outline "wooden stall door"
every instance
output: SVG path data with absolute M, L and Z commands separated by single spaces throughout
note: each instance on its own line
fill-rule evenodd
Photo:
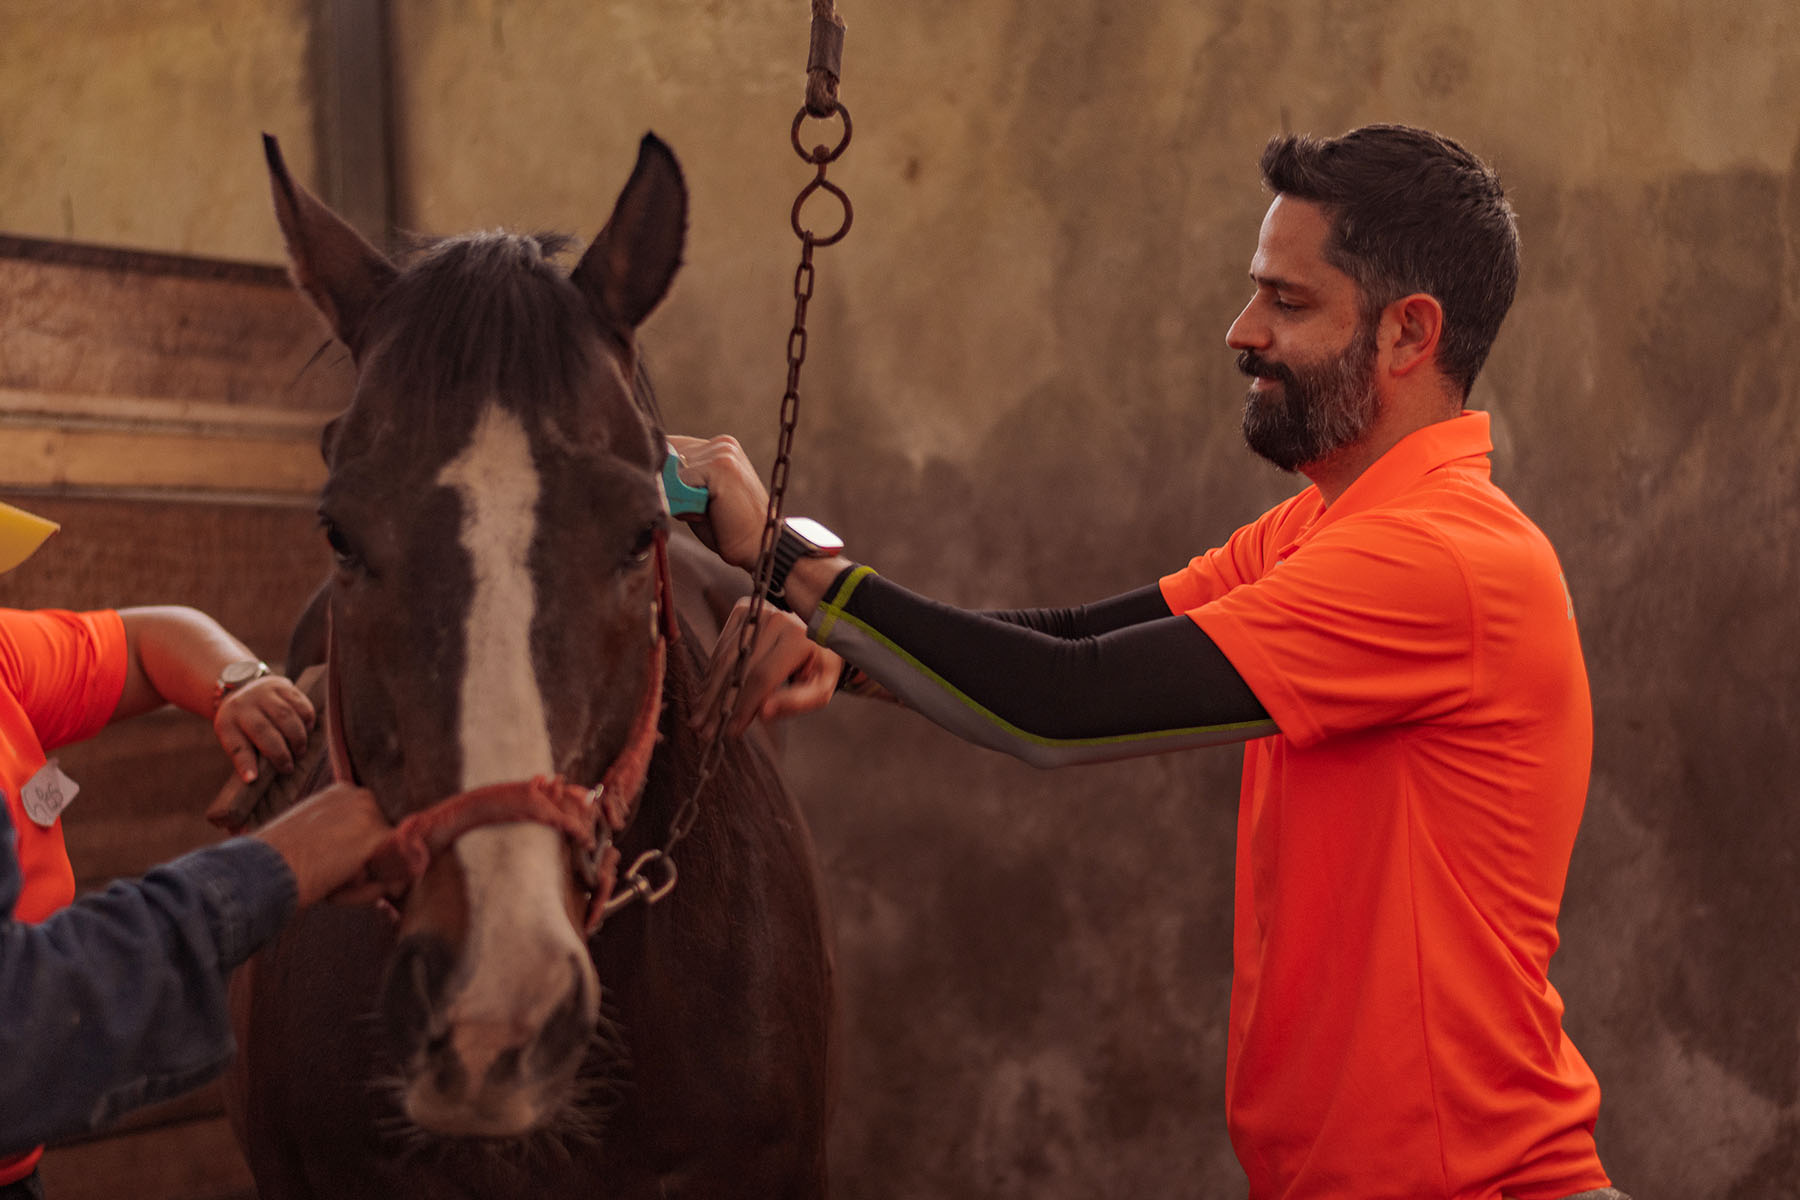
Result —
M 148 254 L 0 236 L 0 497 L 62 523 L 62 528 L 30 561 L 0 579 L 0 606 L 86 608 L 172 603 L 192 605 L 212 614 L 271 663 L 279 663 L 291 622 L 329 565 L 313 507 L 323 472 L 318 447 L 321 426 L 347 402 L 351 377 L 345 357 L 277 267 Z M 79 888 L 98 888 L 221 836 L 200 815 L 229 772 L 208 724 L 172 709 L 121 724 L 56 756 L 82 790 L 63 820 Z M 137 1114 L 109 1133 L 51 1147 L 40 1169 L 55 1200 L 218 1200 L 255 1195 L 214 1088 Z

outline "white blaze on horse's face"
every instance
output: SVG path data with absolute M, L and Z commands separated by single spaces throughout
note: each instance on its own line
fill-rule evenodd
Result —
M 472 565 L 473 589 L 464 627 L 465 667 L 458 698 L 463 790 L 552 773 L 553 757 L 542 695 L 533 666 L 530 637 L 537 600 L 529 566 L 540 486 L 527 433 L 518 417 L 496 403 L 485 405 L 467 448 L 443 467 L 437 481 L 458 493 L 462 508 L 461 541 Z M 492 1059 L 543 1027 L 576 987 L 590 1024 L 597 1009 L 598 984 L 585 946 L 571 923 L 563 895 L 568 876 L 565 843 L 557 830 L 536 823 L 515 823 L 472 829 L 453 843 L 467 894 L 468 930 L 457 970 L 446 988 L 442 1018 L 474 1079 Z M 518 1111 L 483 1113 L 495 1126 L 471 1131 L 504 1134 L 506 1123 L 528 1128 L 541 1117 L 532 1098 L 488 1097 Z M 412 1088 L 409 1105 L 434 1107 L 428 1083 Z
M 527 560 L 535 532 L 540 483 L 532 459 L 529 439 L 518 417 L 492 402 L 484 407 L 467 447 L 441 469 L 437 482 L 458 492 L 462 507 L 461 541 L 472 565 L 473 589 L 464 627 L 466 658 L 460 697 L 461 784 L 465 790 L 550 772 L 551 755 L 545 710 L 532 662 L 529 636 L 537 599 Z

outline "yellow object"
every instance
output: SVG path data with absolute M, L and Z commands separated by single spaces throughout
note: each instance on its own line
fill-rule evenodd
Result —
M 10 571 L 31 556 L 51 534 L 61 528 L 57 523 L 4 503 L 0 503 L 0 573 Z

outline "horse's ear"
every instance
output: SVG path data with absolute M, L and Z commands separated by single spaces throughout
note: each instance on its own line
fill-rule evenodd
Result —
M 262 135 L 270 175 L 275 209 L 289 255 L 293 278 L 327 320 L 334 333 L 356 355 L 361 350 L 356 340 L 366 315 L 397 274 L 395 268 L 353 228 L 290 178 L 275 137 Z
M 670 148 L 653 134 L 644 135 L 635 168 L 618 199 L 613 214 L 570 275 L 603 321 L 623 334 L 635 329 L 663 298 L 679 266 L 686 228 L 687 193 L 680 168 Z

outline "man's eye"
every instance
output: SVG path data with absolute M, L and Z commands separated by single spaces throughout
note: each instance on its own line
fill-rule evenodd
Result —
M 1278 296 L 1272 300 L 1273 305 L 1279 310 L 1285 312 L 1298 312 L 1302 306 L 1299 303 L 1291 302 Z

